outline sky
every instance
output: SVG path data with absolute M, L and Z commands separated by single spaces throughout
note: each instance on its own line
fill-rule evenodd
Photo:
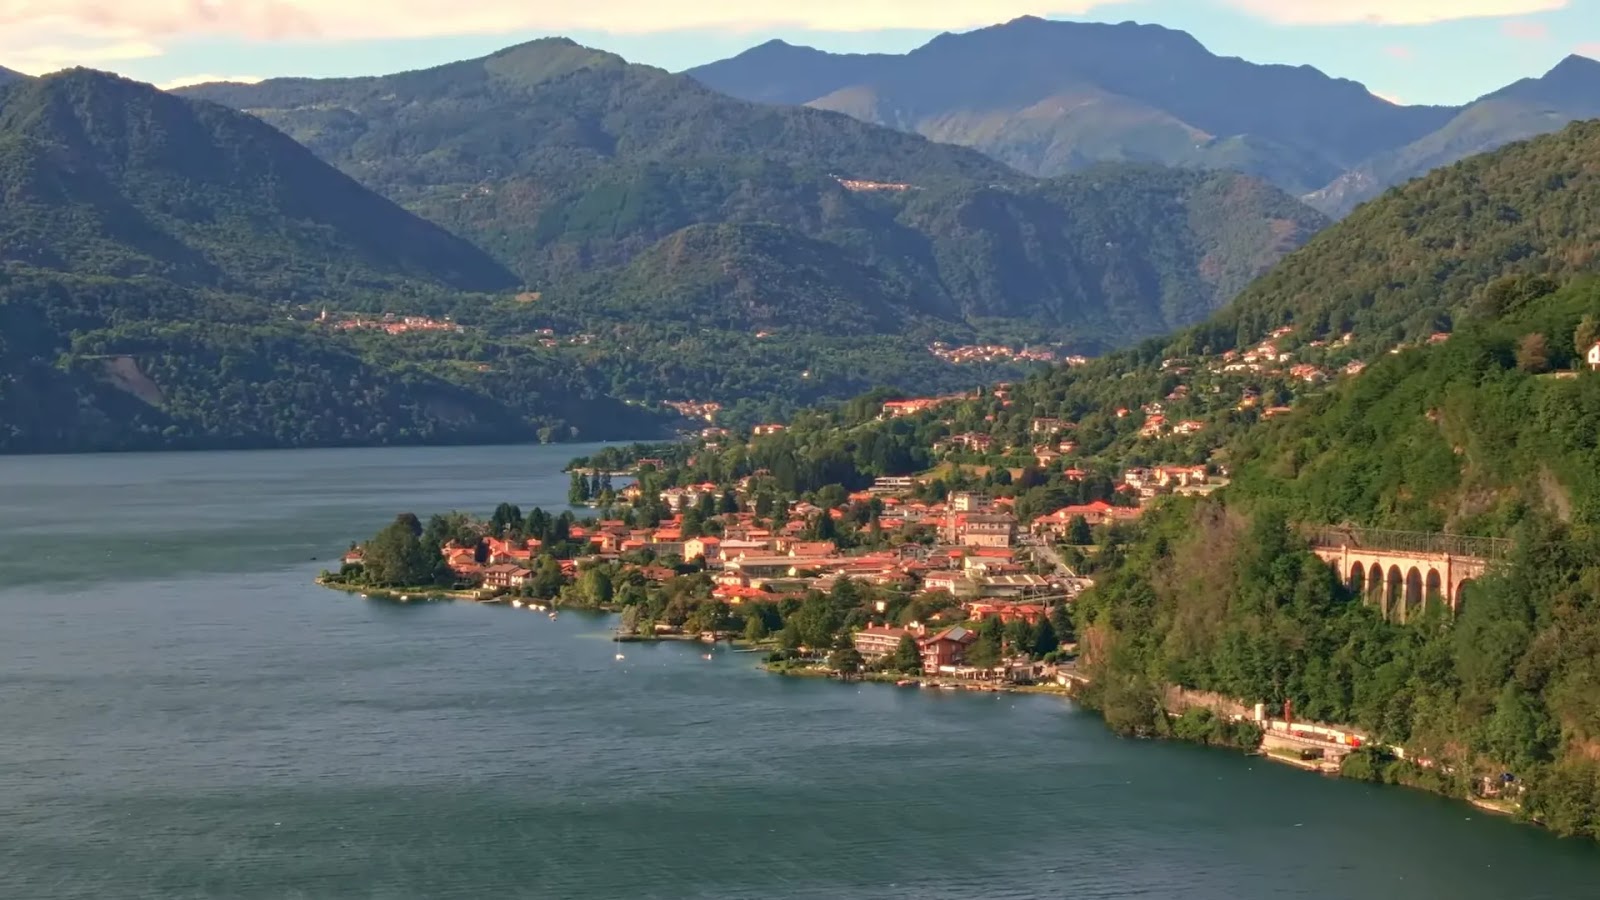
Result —
M 1333 76 L 1359 80 L 1375 93 L 1400 104 L 1463 103 L 1524 77 L 1540 75 L 1571 53 L 1600 58 L 1600 0 L 693 0 L 686 4 L 657 0 L 0 0 L 0 65 L 34 75 L 78 65 L 113 71 L 165 87 L 211 80 L 258 80 L 265 77 L 385 74 L 474 57 L 537 37 L 562 35 L 640 62 L 676 71 L 727 57 L 774 37 L 835 52 L 907 52 L 941 32 L 968 30 L 1026 15 L 1086 21 L 1154 23 L 1188 31 L 1215 53 L 1266 63 L 1309 64 Z

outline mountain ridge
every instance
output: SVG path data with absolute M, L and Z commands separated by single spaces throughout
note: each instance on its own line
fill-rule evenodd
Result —
M 1460 107 L 1395 105 L 1356 82 L 1326 75 L 1311 67 L 1256 63 L 1213 54 L 1189 34 L 1157 25 L 1071 22 L 1025 17 L 960 34 L 945 33 L 904 54 L 869 57 L 766 44 L 725 60 L 690 69 L 687 74 L 733 95 L 833 109 L 876 123 L 979 149 L 1029 174 L 1054 175 L 1105 161 L 1136 161 L 1188 167 L 1233 169 L 1267 179 L 1336 218 L 1386 189 L 1442 165 L 1599 114 L 1592 98 L 1600 94 L 1600 63 L 1570 56 L 1542 77 L 1529 78 Z
M 0 87 L 0 133 L 5 135 L 0 185 L 9 202 L 0 211 L 0 261 L 114 277 L 152 276 L 184 285 L 290 296 L 298 292 L 297 281 L 319 281 L 332 274 L 354 289 L 389 290 L 405 286 L 453 290 L 495 290 L 515 285 L 513 277 L 476 248 L 370 192 L 261 121 L 218 105 L 184 99 L 114 75 L 78 68 Z

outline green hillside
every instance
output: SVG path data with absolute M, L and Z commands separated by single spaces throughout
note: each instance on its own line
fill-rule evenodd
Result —
M 1600 707 L 1593 689 L 1600 669 L 1600 372 L 1572 373 L 1578 349 L 1600 339 L 1600 284 L 1588 279 L 1551 293 L 1530 292 L 1509 308 L 1464 322 L 1444 345 L 1389 356 L 1289 416 L 1251 429 L 1233 448 L 1234 481 L 1221 501 L 1178 503 L 1150 516 L 1142 535 L 1076 611 L 1088 628 L 1088 669 L 1098 674 L 1094 698 L 1115 725 L 1130 731 L 1161 730 L 1148 704 L 1164 682 L 1278 706 L 1288 700 L 1301 720 L 1347 723 L 1406 749 L 1407 763 L 1359 753 L 1344 769 L 1354 777 L 1405 783 L 1463 797 L 1510 772 L 1519 813 L 1561 833 L 1600 838 L 1595 748 L 1600 745 Z M 1301 545 L 1286 525 L 1337 522 L 1515 538 L 1515 554 L 1467 592 L 1455 616 L 1435 602 L 1405 625 L 1386 622 Z
M 0 452 L 530 440 L 636 436 L 660 429 L 658 417 L 609 397 L 610 384 L 530 345 L 487 343 L 469 333 L 443 332 L 428 340 L 339 331 L 312 321 L 321 307 L 490 301 L 463 291 L 514 284 L 512 276 L 481 251 L 370 192 L 253 117 L 99 73 L 81 70 L 9 84 L 0 96 L 0 289 Z
M 286 298 L 315 298 L 321 289 L 344 293 L 403 290 L 494 290 L 515 284 L 513 277 L 478 249 L 368 191 L 260 121 L 219 106 L 177 98 L 141 84 L 85 69 L 10 84 L 0 92 L 0 191 L 7 199 L 0 211 L 0 260 L 68 272 L 120 277 L 156 277 L 176 283 Z
M 1589 122 L 1456 164 L 1396 190 L 1325 231 L 1241 294 L 1234 304 L 1194 334 L 1194 346 L 1228 347 L 1254 340 L 1280 324 L 1297 324 L 1305 340 L 1353 331 L 1369 350 L 1386 349 L 1401 341 L 1448 329 L 1478 301 L 1498 302 L 1487 290 L 1502 275 L 1535 275 L 1559 279 L 1595 269 L 1600 226 L 1600 122 Z
M 1312 234 L 1323 220 L 1273 188 L 1240 176 L 1137 168 L 1110 168 L 1018 189 L 967 187 L 862 194 L 828 181 L 808 185 L 787 224 L 693 226 L 672 234 L 619 270 L 557 287 L 543 303 L 591 328 L 624 319 L 750 330 L 779 327 L 836 334 L 923 334 L 954 339 L 973 336 L 995 323 L 1016 322 L 1016 333 L 1063 338 L 1104 347 L 1162 333 L 1205 316 Z

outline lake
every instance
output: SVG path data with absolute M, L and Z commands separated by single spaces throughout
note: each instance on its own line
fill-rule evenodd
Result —
M 0 898 L 919 898 L 1187 898 L 1191 900 L 1380 897 L 1522 900 L 1591 896 L 1600 877 L 1600 847 L 1550 836 L 1422 793 L 1336 781 L 1227 752 L 1112 737 L 1094 717 L 1057 698 L 969 694 L 779 678 L 758 672 L 753 656 L 683 644 L 627 645 L 619 662 L 604 618 L 459 604 L 389 604 L 318 589 L 311 578 L 400 511 L 489 510 L 502 500 L 551 508 L 565 505 L 564 461 L 589 447 L 488 447 L 0 458 Z

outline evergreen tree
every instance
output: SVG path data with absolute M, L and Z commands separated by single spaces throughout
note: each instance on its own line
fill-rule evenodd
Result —
M 760 611 L 752 609 L 747 615 L 744 631 L 744 639 L 751 643 L 759 643 L 767 640 L 770 634 L 764 618 Z
M 910 633 L 902 635 L 893 657 L 893 665 L 897 670 L 909 673 L 919 672 L 923 669 L 920 648 L 916 640 Z
M 1093 533 L 1085 518 L 1080 515 L 1075 515 L 1070 520 L 1068 530 L 1067 543 L 1076 546 L 1087 546 L 1094 543 Z
M 1059 638 L 1049 615 L 1041 617 L 1034 627 L 1032 639 L 1032 652 L 1035 657 L 1042 657 L 1058 650 L 1060 646 Z
M 587 478 L 580 472 L 574 471 L 571 476 L 568 498 L 569 504 L 573 506 L 580 506 L 586 504 L 590 498 L 590 484 Z

